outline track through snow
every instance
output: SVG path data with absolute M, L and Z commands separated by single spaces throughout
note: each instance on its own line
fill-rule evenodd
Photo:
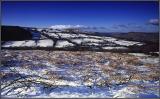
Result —
M 150 60 L 152 56 L 137 56 L 126 54 L 119 53 L 101 52 L 85 52 L 53 51 L 29 50 L 24 50 L 18 51 L 14 50 L 2 50 L 1 57 L 2 55 L 2 64 L 0 68 L 1 72 L 1 84 L 2 82 L 1 89 L 2 89 L 1 93 L 2 97 L 42 97 L 47 98 L 51 97 L 58 98 L 76 98 L 76 97 L 80 98 L 84 97 L 85 98 L 109 98 L 116 97 L 114 98 L 145 97 L 151 97 L 155 98 L 160 96 L 158 94 L 159 90 L 158 71 L 159 67 L 158 65 L 158 61 L 156 57 L 152 57 L 152 60 L 155 59 L 153 63 L 146 63 L 145 60 Z

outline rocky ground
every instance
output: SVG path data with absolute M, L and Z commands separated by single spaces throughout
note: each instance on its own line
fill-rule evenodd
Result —
M 2 64 L 0 68 L 1 72 L 0 76 L 1 78 L 1 93 L 2 97 L 104 97 L 124 98 L 133 97 L 150 97 L 155 98 L 159 97 L 159 58 L 154 56 L 147 55 L 139 53 L 124 53 L 102 52 L 80 51 L 56 51 L 34 50 L 2 50 L 1 53 L 2 58 L 1 59 L 1 64 Z

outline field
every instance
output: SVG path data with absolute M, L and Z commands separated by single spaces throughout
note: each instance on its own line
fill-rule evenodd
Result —
M 159 4 L 158 0 L 152 1 L 139 1 L 141 2 L 134 1 L 130 2 L 126 1 L 116 1 L 109 0 L 107 1 L 103 0 L 91 2 L 91 1 L 60 1 L 49 1 L 32 2 L 28 1 L 22 2 L 18 1 L 14 2 L 10 2 L 9 0 L 3 0 L 2 5 L 2 15 L 1 38 L 1 61 L 0 70 L 1 98 L 26 98 L 24 99 L 33 98 L 141 98 L 156 98 L 160 99 L 160 85 L 159 44 Z
M 84 97 L 86 98 L 91 97 L 116 98 L 120 98 L 139 97 L 150 97 L 155 98 L 159 97 L 159 61 L 158 57 L 144 54 L 140 53 L 119 53 L 107 52 L 85 51 L 57 51 L 33 50 L 1 50 L 1 64 L 2 64 L 0 68 L 1 72 L 1 96 L 4 97 L 50 97 Z
M 155 35 L 155 33 L 150 34 L 146 33 L 139 33 L 133 36 L 133 34 L 119 34 L 99 33 L 83 32 L 77 31 L 73 29 L 63 30 L 51 29 L 38 29 L 34 30 L 33 34 L 33 38 L 28 40 L 6 40 L 2 41 L 1 62 L 1 68 L 0 66 L 1 74 L 1 96 L 4 97 L 46 97 L 44 98 L 53 97 L 69 98 L 71 97 L 76 98 L 74 97 L 95 98 L 141 98 L 150 97 L 155 98 L 159 97 L 159 62 L 158 55 L 159 57 L 158 48 L 158 36 Z M 142 36 L 143 40 L 138 37 Z M 32 28 L 27 29 L 32 31 Z M 21 36 L 18 34 L 17 38 Z

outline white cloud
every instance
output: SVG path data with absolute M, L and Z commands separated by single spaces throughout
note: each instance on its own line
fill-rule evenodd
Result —
M 58 29 L 62 29 L 75 28 L 81 28 L 86 26 L 80 25 L 54 25 L 49 28 Z
M 159 25 L 159 19 L 150 19 L 149 22 L 149 24 L 155 25 Z

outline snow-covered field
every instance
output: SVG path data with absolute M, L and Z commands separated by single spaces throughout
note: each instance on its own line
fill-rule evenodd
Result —
M 90 35 L 81 33 L 77 33 L 61 32 L 55 32 L 55 30 L 51 30 L 53 31 L 44 32 L 41 35 L 42 38 L 43 36 L 43 39 L 35 40 L 16 41 L 6 41 L 2 44 L 2 48 L 19 47 L 46 47 L 63 48 L 70 47 L 74 48 L 78 47 L 79 48 L 84 46 L 90 48 L 94 46 L 94 49 L 106 50 L 117 49 L 121 49 L 125 50 L 129 48 L 126 47 L 133 46 L 140 46 L 144 45 L 144 43 L 133 41 L 131 41 L 123 40 L 111 37 L 99 36 Z
M 33 40 L 17 41 L 7 41 L 4 45 L 3 43 L 2 47 L 38 47 L 36 46 L 41 47 L 52 47 L 53 45 L 53 41 L 48 39 L 44 40 L 38 40 L 37 42 Z
M 1 72 L 0 74 L 1 78 L 1 97 L 10 97 L 15 98 L 19 97 L 28 98 L 32 97 L 53 98 L 88 98 L 156 98 L 160 97 L 159 94 L 159 62 L 158 57 L 143 55 L 122 53 L 100 52 L 96 52 L 82 51 L 84 52 L 76 51 L 75 52 L 69 51 L 55 51 L 33 50 L 1 50 L 1 64 L 0 68 Z

